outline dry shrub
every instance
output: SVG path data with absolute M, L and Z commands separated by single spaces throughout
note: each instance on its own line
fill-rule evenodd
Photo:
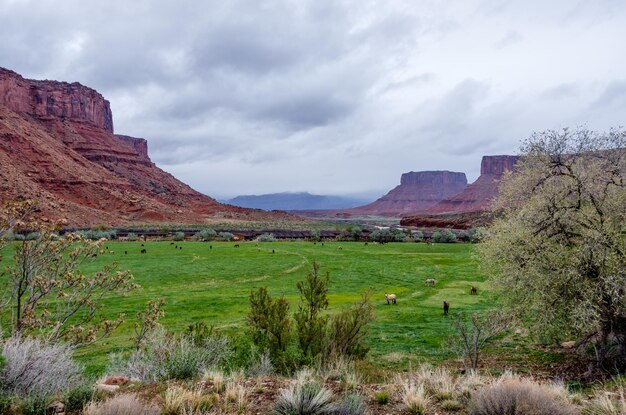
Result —
M 504 376 L 489 386 L 483 388 L 473 395 L 468 410 L 469 415 L 551 415 L 571 415 L 578 414 L 578 410 L 564 398 L 561 392 L 557 392 L 553 386 L 542 385 L 533 381 L 510 376 Z
M 217 393 L 222 393 L 226 387 L 225 378 L 223 372 L 218 370 L 206 370 L 202 376 L 202 380 L 206 383 L 210 383 L 213 389 Z
M 611 400 L 607 394 L 603 394 L 598 396 L 597 396 L 588 403 L 583 409 L 583 414 L 588 415 L 626 415 L 626 400 L 622 393 L 619 400 Z
M 139 399 L 136 395 L 128 394 L 121 395 L 118 395 L 106 401 L 99 403 L 92 403 L 87 406 L 84 411 L 85 415 L 158 415 L 161 413 L 160 409 L 154 406 L 146 404 Z
M 229 381 L 226 386 L 224 393 L 224 399 L 227 405 L 234 407 L 236 411 L 240 413 L 246 410 L 248 406 L 248 392 L 245 386 L 241 384 L 237 383 L 233 381 Z
M 427 393 L 439 400 L 451 399 L 454 395 L 455 389 L 455 380 L 446 368 L 440 367 L 434 369 L 429 366 L 421 366 L 415 374 L 416 379 L 418 383 L 422 383 Z
M 344 396 L 339 400 L 333 404 L 332 415 L 363 415 L 368 413 L 368 409 L 366 404 L 362 396 L 357 394 L 350 394 Z
M 82 369 L 73 359 L 73 348 L 59 344 L 51 344 L 39 339 L 23 337 L 18 334 L 7 339 L 2 346 L 2 353 L 5 360 L 5 365 L 1 379 L 5 389 L 11 393 L 19 396 L 32 398 L 49 396 L 72 388 L 81 382 Z

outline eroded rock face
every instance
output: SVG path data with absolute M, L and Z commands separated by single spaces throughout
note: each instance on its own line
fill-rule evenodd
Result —
M 110 133 L 113 133 L 113 121 L 109 101 L 105 100 L 98 92 L 79 83 L 71 83 L 52 81 L 39 81 L 26 79 L 14 72 L 0 67 L 0 103 L 13 111 L 27 113 L 42 116 L 47 116 L 86 121 Z
M 342 211 L 351 214 L 361 214 L 374 215 L 397 216 L 424 211 L 441 201 L 463 191 L 467 185 L 466 173 L 446 171 L 422 171 L 405 173 L 401 177 L 401 184 L 379 199 L 367 205 Z
M 220 204 L 213 199 L 196 191 L 159 168 L 149 159 L 146 139 L 113 134 L 113 124 L 109 103 L 96 91 L 76 83 L 26 80 L 14 72 L 0 68 L 0 204 L 7 200 L 20 199 L 32 199 L 38 203 L 40 217 L 69 226 L 90 226 L 100 223 L 115 225 L 164 222 L 175 223 L 205 223 L 213 218 L 247 220 L 295 220 L 292 216 L 282 213 L 258 211 Z
M 483 156 L 481 164 L 481 174 L 477 180 L 471 184 L 462 192 L 442 201 L 429 209 L 426 213 L 433 214 L 442 214 L 475 212 L 488 209 L 494 198 L 498 195 L 499 189 L 499 182 L 506 171 L 513 171 L 515 164 L 519 158 L 518 156 L 502 155 L 495 156 Z

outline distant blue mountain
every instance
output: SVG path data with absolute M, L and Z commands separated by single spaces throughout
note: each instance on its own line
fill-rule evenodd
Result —
M 314 195 L 307 192 L 299 192 L 295 193 L 289 192 L 260 195 L 242 195 L 225 201 L 225 203 L 247 208 L 254 208 L 266 210 L 312 210 L 335 209 L 345 209 L 363 205 L 371 201 L 366 199 L 339 196 L 319 195 Z

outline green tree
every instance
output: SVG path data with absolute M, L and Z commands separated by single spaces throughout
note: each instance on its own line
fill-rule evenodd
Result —
M 321 314 L 328 306 L 328 301 L 327 297 L 330 280 L 329 274 L 321 275 L 319 262 L 314 262 L 312 268 L 309 272 L 304 280 L 297 283 L 297 288 L 301 295 L 301 304 L 294 315 L 300 348 L 305 356 L 310 357 L 316 356 L 323 351 L 328 317 Z
M 565 129 L 534 134 L 521 147 L 522 157 L 516 165 L 515 173 L 505 178 L 495 207 L 500 215 L 493 225 L 480 248 L 485 269 L 494 279 L 506 304 L 521 315 L 536 335 L 548 342 L 574 338 L 583 343 L 591 340 L 595 346 L 597 367 L 626 369 L 626 131 L 616 130 L 601 134 L 584 129 Z

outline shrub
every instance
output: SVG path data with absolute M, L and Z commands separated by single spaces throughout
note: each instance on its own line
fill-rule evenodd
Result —
M 228 405 L 233 406 L 237 413 L 241 413 L 245 411 L 248 405 L 248 392 L 244 385 L 231 381 L 227 383 L 224 393 L 224 399 Z
M 201 415 L 206 414 L 213 409 L 218 399 L 218 395 L 214 394 L 203 394 L 201 390 L 197 389 L 191 391 L 178 386 L 171 386 L 165 391 L 162 415 L 176 415 L 180 414 L 191 415 Z
M 456 242 L 456 235 L 451 230 L 447 229 L 442 229 L 444 230 L 439 230 L 434 232 L 432 235 L 432 240 L 437 243 L 452 243 Z
M 12 403 L 12 397 L 8 394 L 5 392 L 0 390 L 0 414 L 4 414 L 9 413 Z
M 143 341 L 143 348 L 135 350 L 125 359 L 118 355 L 112 358 L 108 369 L 109 373 L 121 374 L 132 378 L 136 378 L 146 383 L 153 383 L 160 380 L 177 379 L 190 379 L 198 377 L 205 370 L 212 367 L 217 367 L 233 354 L 227 338 L 213 335 L 196 342 L 191 338 L 185 335 L 177 336 L 167 333 L 162 328 L 154 331 Z
M 35 240 L 39 238 L 40 234 L 39 232 L 31 232 L 26 235 L 25 240 L 30 241 L 31 241 Z
M 269 352 L 267 351 L 256 355 L 251 365 L 249 366 L 248 371 L 249 376 L 256 377 L 263 377 L 272 375 L 274 372 L 274 368 L 272 364 Z
M 375 393 L 375 399 L 378 404 L 385 405 L 389 403 L 390 395 L 388 391 L 380 391 Z
M 26 240 L 26 239 L 25 235 L 21 234 L 14 234 L 14 238 L 13 236 L 14 241 L 22 241 Z
M 139 238 L 137 234 L 135 233 L 129 233 L 127 236 L 127 240 L 130 241 L 137 241 Z
M 262 242 L 275 242 L 276 240 L 274 234 L 270 233 L 266 233 L 261 235 L 257 238 L 257 241 Z
M 20 415 L 46 415 L 46 411 L 49 403 L 49 399 L 44 396 L 27 396 L 22 398 L 17 401 L 17 405 Z
M 453 377 L 447 369 L 440 367 L 434 369 L 427 365 L 422 365 L 415 374 L 417 381 L 423 384 L 427 393 L 433 396 L 438 400 L 442 401 L 452 398 L 455 390 L 455 383 Z
M 332 392 L 316 383 L 306 383 L 302 384 L 296 384 L 287 389 L 281 391 L 274 406 L 274 412 L 279 415 L 318 415 L 331 414 L 333 409 L 331 401 L 332 397 Z
M 469 415 L 515 414 L 520 415 L 572 415 L 577 413 L 576 408 L 568 402 L 557 392 L 552 388 L 527 380 L 508 377 L 497 381 L 491 385 L 480 390 L 472 396 L 468 411 Z
M 334 404 L 331 413 L 334 415 L 361 415 L 366 414 L 368 409 L 363 397 L 357 394 L 350 394 L 344 396 L 338 401 Z
M 6 365 L 2 374 L 2 382 L 7 391 L 18 396 L 36 399 L 46 397 L 71 388 L 79 383 L 81 379 L 82 369 L 72 358 L 73 348 L 59 344 L 49 344 L 41 340 L 14 335 L 6 340 L 3 345 L 2 350 Z
M 230 241 L 234 240 L 234 236 L 232 233 L 228 232 L 220 232 L 218 235 L 221 240 L 226 241 Z
M 176 241 L 183 241 L 185 238 L 185 234 L 182 232 L 176 232 L 172 237 L 173 240 Z
M 78 385 L 65 392 L 63 400 L 65 407 L 66 411 L 75 412 L 82 411 L 85 406 L 93 399 L 94 395 L 94 390 L 88 383 L 82 383 Z
M 14 232 L 13 231 L 9 229 L 3 233 L 0 232 L 0 240 L 6 241 L 7 242 L 11 242 L 16 240 L 15 237 L 16 236 Z
M 197 241 L 201 241 L 204 242 L 213 240 L 216 236 L 217 235 L 215 231 L 211 229 L 205 229 L 196 233 L 193 238 Z
M 145 404 L 135 395 L 127 394 L 117 395 L 112 398 L 100 403 L 92 403 L 86 407 L 85 412 L 84 410 L 85 415 L 158 415 L 161 413 L 160 409 L 154 406 Z
M 361 300 L 350 308 L 342 311 L 332 317 L 328 331 L 327 350 L 327 354 L 334 356 L 347 356 L 360 358 L 365 357 L 369 349 L 365 344 L 365 339 L 370 325 L 374 319 L 374 310 L 370 300 L 370 295 L 367 293 L 362 296 Z
M 390 242 L 402 242 L 406 240 L 406 233 L 401 229 L 393 228 L 391 229 L 378 229 L 372 232 L 369 237 L 370 240 L 383 243 Z
M 411 415 L 425 415 L 431 403 L 431 399 L 427 394 L 423 383 L 417 384 L 411 380 L 405 380 L 403 386 L 401 396 L 402 401 Z
M 414 242 L 422 242 L 424 238 L 424 236 L 423 232 L 419 231 L 416 231 L 412 233 L 411 237 Z
M 298 309 L 294 314 L 294 318 L 296 322 L 296 329 L 300 348 L 304 356 L 312 358 L 318 355 L 323 351 L 325 344 L 326 329 L 328 317 L 320 313 L 328 308 L 328 300 L 327 296 L 330 282 L 330 277 L 327 271 L 323 276 L 320 272 L 320 264 L 314 261 L 311 269 L 303 281 L 298 281 L 296 285 L 300 294 L 301 304 Z

